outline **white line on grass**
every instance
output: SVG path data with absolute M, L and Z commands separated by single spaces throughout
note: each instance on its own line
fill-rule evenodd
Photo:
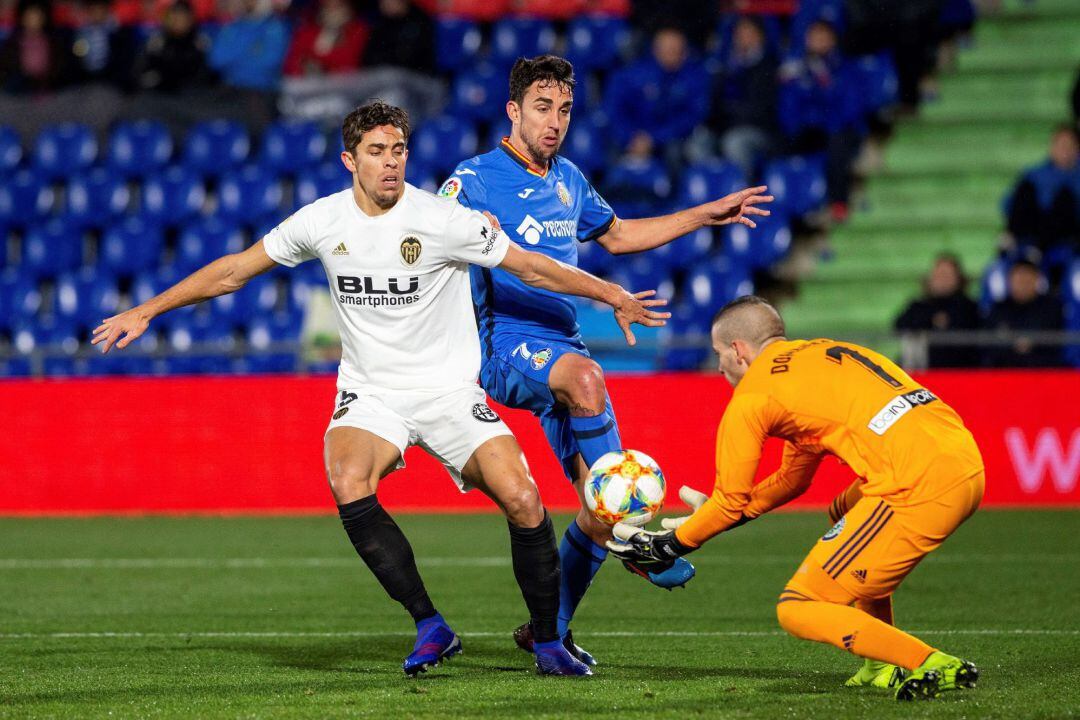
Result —
M 0 570 L 109 569 L 249 569 L 295 567 L 353 567 L 359 561 L 353 557 L 273 558 L 250 557 L 242 558 L 0 558 Z M 1080 562 L 1080 553 L 1044 554 L 969 554 L 955 553 L 929 557 L 926 562 L 958 564 L 970 563 L 1035 562 Z M 796 565 L 802 555 L 765 555 L 748 553 L 740 556 L 726 555 L 695 555 L 693 561 L 697 564 L 709 565 L 716 564 L 771 564 Z M 510 556 L 452 557 L 437 557 L 417 558 L 418 565 L 429 567 L 507 567 L 511 565 Z
M 199 632 L 102 632 L 0 633 L 0 639 L 12 640 L 25 639 L 180 639 L 203 638 L 207 639 L 316 638 L 415 637 L 415 632 L 399 631 L 340 631 L 336 632 L 292 631 L 203 631 Z M 787 634 L 781 630 L 751 631 L 601 631 L 584 633 L 582 637 L 610 638 L 675 637 L 705 638 L 710 637 L 763 637 L 782 636 Z M 1056 629 L 1006 629 L 955 629 L 949 630 L 933 629 L 915 630 L 909 631 L 916 635 L 1041 636 L 1080 636 L 1080 630 Z M 493 631 L 461 632 L 461 637 L 503 637 L 508 635 L 507 630 Z

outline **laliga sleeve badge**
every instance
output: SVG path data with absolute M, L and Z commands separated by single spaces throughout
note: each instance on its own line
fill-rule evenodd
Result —
M 462 189 L 462 183 L 460 179 L 456 177 L 451 177 L 444 182 L 437 194 L 442 197 L 455 198 L 459 195 Z

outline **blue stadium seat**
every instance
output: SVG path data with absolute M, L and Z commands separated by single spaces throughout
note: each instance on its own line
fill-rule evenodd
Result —
M 110 135 L 108 150 L 108 165 L 126 178 L 141 178 L 155 175 L 167 164 L 173 154 L 173 143 L 168 131 L 162 122 L 150 120 L 137 120 L 117 123 Z
M 764 184 L 768 186 L 768 190 L 775 198 L 773 211 L 779 208 L 785 209 L 792 217 L 800 217 L 819 209 L 824 205 L 826 197 L 826 184 L 824 164 L 824 158 L 819 156 L 793 156 L 773 160 L 767 165 L 764 175 Z
M 505 71 L 501 71 L 489 62 L 482 62 L 456 75 L 453 81 L 450 114 L 466 121 L 487 122 L 494 118 L 500 117 L 508 97 Z
M 352 179 L 341 163 L 337 161 L 324 163 L 314 170 L 304 173 L 298 178 L 294 189 L 293 208 L 298 209 L 318 199 L 351 187 Z
M 587 175 L 591 174 L 604 168 L 607 162 L 607 142 L 600 127 L 586 112 L 573 118 L 560 152 L 575 164 Z
M 685 279 L 679 302 L 690 302 L 704 318 L 710 318 L 721 306 L 735 298 L 753 292 L 753 285 L 745 269 L 724 255 L 717 255 L 690 273 Z
M 57 278 L 52 295 L 52 304 L 51 313 L 91 330 L 104 318 L 116 314 L 119 310 L 120 295 L 115 278 L 98 272 L 92 267 L 84 266 L 73 272 L 65 274 Z
M 577 243 L 578 257 L 578 266 L 583 269 L 595 275 L 604 275 L 618 263 L 617 259 L 596 241 L 583 243 Z
M 261 167 L 248 165 L 237 173 L 226 176 L 222 179 L 218 188 L 218 213 L 242 223 L 251 223 L 261 217 L 281 211 L 283 203 L 283 190 L 281 182 Z
M 692 302 L 684 301 L 675 304 L 671 309 L 672 316 L 665 327 L 661 328 L 660 337 L 663 348 L 660 361 L 661 368 L 665 370 L 695 370 L 701 368 L 710 356 L 710 316 Z
M 33 160 L 35 169 L 45 178 L 51 180 L 63 178 L 73 173 L 77 173 L 90 167 L 97 160 L 98 146 L 92 129 L 88 126 L 72 122 L 48 126 L 39 133 L 36 140 Z
M 223 323 L 213 315 L 205 314 L 194 314 L 173 322 L 167 333 L 168 340 L 171 351 L 165 362 L 168 372 L 172 374 L 203 374 L 210 373 L 219 374 L 231 372 L 234 364 L 229 354 L 235 350 L 237 344 L 235 332 L 231 324 Z
M 866 113 L 871 114 L 881 112 L 897 104 L 899 97 L 899 92 L 897 71 L 891 53 L 886 51 L 881 53 L 861 56 L 856 62 L 856 66 L 862 87 L 861 92 Z
M 214 298 L 210 302 L 211 312 L 224 321 L 236 323 L 244 323 L 273 313 L 279 301 L 279 291 L 277 281 L 272 276 L 262 275 L 254 278 L 244 287 L 236 292 Z
M 475 64 L 480 52 L 482 37 L 479 26 L 471 20 L 454 17 L 441 17 L 436 19 L 436 58 L 440 70 L 454 72 L 462 70 Z
M 229 218 L 218 216 L 208 216 L 182 229 L 177 241 L 175 257 L 171 266 L 182 275 L 188 274 L 226 254 L 239 252 L 244 249 L 244 236 L 238 225 Z
M 619 63 L 620 56 L 630 43 L 630 30 L 626 21 L 621 17 L 601 15 L 584 15 L 572 19 L 567 28 L 565 56 L 574 65 L 575 73 L 581 76 L 596 70 L 609 70 Z
M 476 155 L 478 143 L 477 133 L 472 126 L 451 115 L 444 115 L 424 122 L 410 138 L 410 157 L 440 173 L 448 173 L 463 159 Z
M 247 339 L 250 346 L 255 352 L 249 353 L 245 360 L 246 369 L 250 372 L 271 373 L 281 373 L 294 372 L 297 368 L 297 353 L 284 351 L 275 346 L 287 343 L 298 343 L 302 324 L 296 316 L 285 313 L 275 313 L 262 317 L 258 317 L 248 324 Z
M 23 151 L 19 135 L 10 127 L 0 125 L 0 177 L 8 177 L 22 161 Z
M 10 329 L 21 320 L 29 320 L 37 316 L 41 309 L 43 297 L 37 280 L 16 268 L 9 268 L 0 273 L 0 330 Z
M 259 161 L 279 174 L 294 174 L 304 168 L 318 165 L 326 155 L 328 140 L 315 123 L 308 121 L 294 121 L 282 120 L 271 124 L 263 135 Z
M 96 167 L 69 180 L 65 193 L 67 214 L 70 220 L 84 226 L 101 227 L 125 213 L 131 204 L 131 193 L 124 179 L 106 168 Z
M 55 204 L 55 194 L 45 181 L 32 170 L 22 169 L 16 171 L 10 176 L 0 180 L 0 226 L 6 227 L 23 228 L 36 222 L 50 213 Z
M 119 276 L 131 277 L 155 268 L 161 260 L 164 243 L 161 229 L 155 224 L 138 217 L 130 217 L 107 229 L 101 238 L 98 249 L 98 260 L 101 267 L 107 271 Z
M 754 269 L 761 269 L 769 266 L 785 257 L 791 246 L 792 236 L 787 216 L 784 212 L 778 210 L 770 217 L 754 217 L 757 229 L 751 229 L 741 224 L 730 224 L 722 229 L 724 251 L 735 263 Z
M 246 131 L 240 123 L 228 120 L 214 120 L 197 123 L 188 133 L 185 142 L 184 163 L 197 172 L 210 177 L 218 177 L 238 167 L 247 160 L 250 150 L 250 140 Z
M 75 327 L 68 319 L 52 316 L 19 321 L 12 329 L 13 344 L 17 352 L 23 355 L 40 354 L 44 373 L 49 376 L 70 376 L 76 374 L 76 360 L 71 356 L 79 350 L 79 342 Z
M 646 159 L 624 158 L 609 169 L 606 177 L 604 195 L 620 217 L 627 218 L 635 218 L 651 216 L 659 213 L 666 209 L 668 199 L 671 193 L 671 180 L 664 165 L 656 159 Z
M 612 267 L 610 274 L 611 278 L 630 292 L 635 293 L 647 290 L 656 290 L 656 296 L 670 299 L 674 294 L 675 287 L 666 267 L 658 266 L 648 254 L 639 254 L 618 260 Z
M 135 305 L 143 303 L 177 283 L 183 277 L 175 268 L 165 267 L 151 273 L 143 273 L 136 277 L 131 286 L 131 304 Z M 184 321 L 196 313 L 200 309 L 200 305 L 190 305 L 172 310 L 154 320 L 152 326 L 162 331 L 167 330 L 176 321 Z
M 83 248 L 83 232 L 77 225 L 59 218 L 54 218 L 42 224 L 30 228 L 23 239 L 22 250 L 22 262 L 17 268 L 33 279 L 54 278 L 59 275 L 73 270 L 81 264 Z
M 170 166 L 163 172 L 148 179 L 142 188 L 141 199 L 141 214 L 148 220 L 164 225 L 177 225 L 197 215 L 201 212 L 206 200 L 206 190 L 203 181 L 190 169 L 180 166 Z
M 649 252 L 649 256 L 655 261 L 677 270 L 685 270 L 696 266 L 712 253 L 717 244 L 716 239 L 716 230 L 712 227 L 702 227 L 693 233 L 680 237 L 669 243 Z
M 693 206 L 714 200 L 747 187 L 747 181 L 739 167 L 732 162 L 721 160 L 713 160 L 690 164 L 682 173 L 679 195 L 679 204 L 685 206 Z
M 979 306 L 984 315 L 988 312 L 993 305 L 1004 300 L 1008 292 L 1008 273 L 1011 263 L 1005 259 L 999 259 L 988 266 L 984 272 L 981 281 L 981 289 L 979 301 Z
M 557 37 L 553 24 L 546 20 L 529 17 L 505 17 L 494 24 L 492 28 L 491 56 L 495 63 L 506 68 L 513 64 L 519 57 L 532 57 L 543 54 L 554 53 Z

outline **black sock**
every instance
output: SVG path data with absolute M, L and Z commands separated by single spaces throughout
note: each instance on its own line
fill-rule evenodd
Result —
M 402 604 L 416 622 L 435 615 L 436 611 L 428 595 L 418 571 L 411 546 L 399 527 L 379 503 L 375 494 L 337 507 L 345 530 L 356 551 L 376 577 L 391 598 Z
M 540 525 L 534 528 L 524 528 L 509 524 L 512 559 L 515 576 L 530 614 L 535 642 L 548 642 L 558 639 L 557 622 L 559 603 L 560 563 L 554 530 L 549 516 L 545 509 L 545 516 Z

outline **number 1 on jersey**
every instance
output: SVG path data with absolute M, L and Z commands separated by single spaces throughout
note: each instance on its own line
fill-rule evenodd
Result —
M 838 364 L 842 364 L 842 358 L 846 355 L 861 365 L 874 374 L 880 379 L 894 388 L 899 388 L 903 386 L 903 383 L 892 376 L 883 368 L 872 360 L 854 349 L 846 346 L 837 345 L 831 347 L 826 350 L 826 356 L 831 360 Z

